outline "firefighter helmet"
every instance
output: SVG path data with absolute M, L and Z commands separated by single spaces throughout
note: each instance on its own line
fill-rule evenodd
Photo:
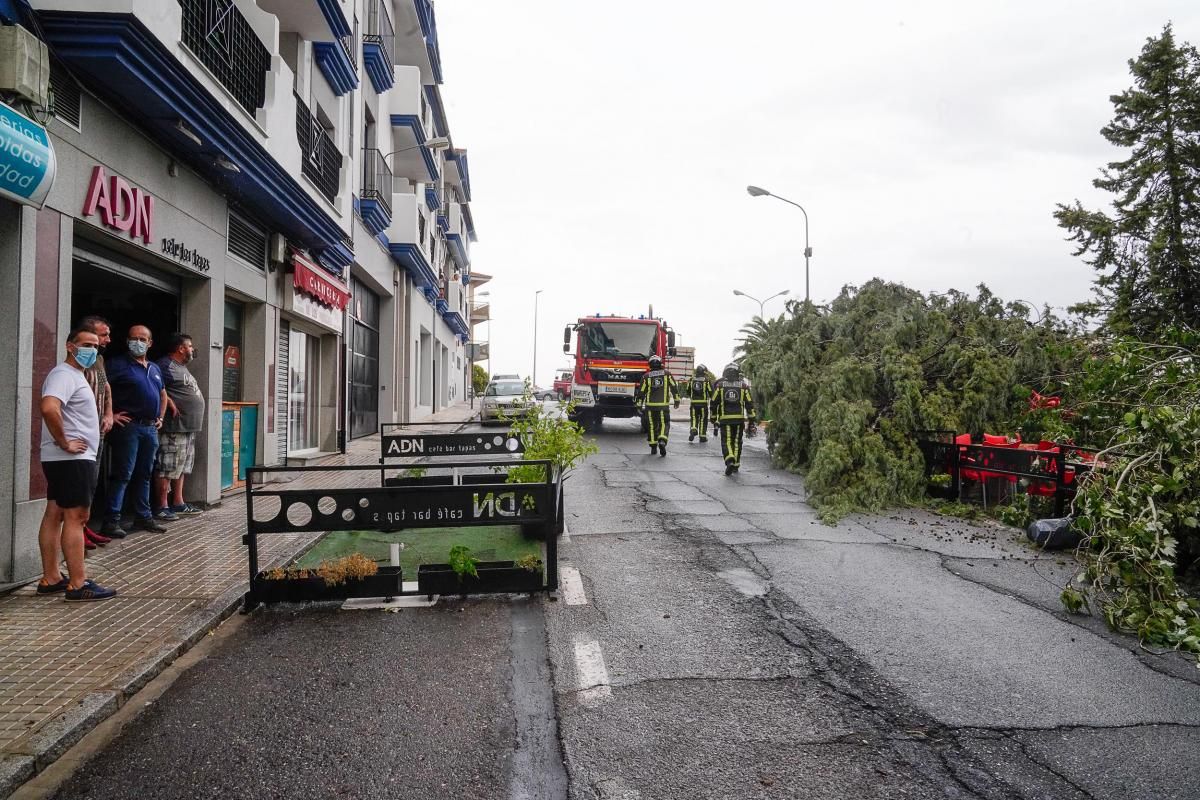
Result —
M 735 363 L 730 363 L 725 366 L 723 370 L 723 378 L 727 381 L 739 381 L 741 378 L 741 371 L 739 365 Z
M 661 369 L 663 364 L 661 357 L 657 355 L 652 355 L 648 360 L 649 365 L 651 369 Z

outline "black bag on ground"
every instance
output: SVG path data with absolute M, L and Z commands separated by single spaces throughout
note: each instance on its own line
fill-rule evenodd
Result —
M 1072 518 L 1059 518 L 1035 520 L 1027 528 L 1027 537 L 1043 549 L 1056 550 L 1072 548 L 1078 545 L 1083 538 L 1072 526 Z

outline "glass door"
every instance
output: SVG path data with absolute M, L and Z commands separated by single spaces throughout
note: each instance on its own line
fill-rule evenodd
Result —
M 318 389 L 319 371 L 319 338 L 307 334 L 292 327 L 289 333 L 288 448 L 290 452 L 316 449 L 319 444 L 317 417 L 319 401 Z

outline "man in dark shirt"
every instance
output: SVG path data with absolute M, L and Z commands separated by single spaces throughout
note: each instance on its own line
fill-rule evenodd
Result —
M 202 429 L 205 411 L 205 398 L 197 382 L 185 365 L 194 359 L 195 351 L 191 337 L 183 333 L 175 333 L 168 344 L 168 354 L 156 362 L 163 374 L 167 393 L 167 411 L 162 428 L 159 433 L 159 447 L 154 479 L 155 504 L 154 518 L 161 521 L 175 521 L 179 514 L 196 514 L 202 511 L 184 500 L 184 479 L 193 470 L 196 433 Z
M 151 332 L 147 327 L 138 325 L 130 328 L 127 340 L 128 353 L 109 359 L 106 366 L 109 385 L 111 390 L 114 426 L 107 439 L 113 455 L 108 483 L 108 501 L 107 518 L 101 533 L 106 536 L 125 536 L 120 523 L 127 488 L 132 491 L 136 528 L 161 533 L 168 530 L 152 518 L 149 498 L 151 474 L 158 445 L 158 430 L 162 425 L 166 404 L 166 393 L 163 377 L 158 366 L 148 360 L 147 353 L 152 342 Z

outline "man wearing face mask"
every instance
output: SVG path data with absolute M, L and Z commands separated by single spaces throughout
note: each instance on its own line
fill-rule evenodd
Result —
M 100 509 L 106 508 L 106 496 L 100 483 L 101 477 L 101 466 L 105 452 L 105 437 L 113 426 L 112 403 L 103 354 L 111 341 L 109 320 L 97 315 L 89 315 L 81 319 L 77 327 L 94 333 L 98 337 L 99 352 L 93 365 L 83 370 L 84 376 L 95 396 L 100 423 L 100 437 L 96 460 L 97 480 L 97 493 L 93 500 L 93 508 Z M 112 540 L 84 525 L 85 546 L 90 550 L 108 543 Z
M 50 371 L 43 384 L 39 405 L 42 420 L 40 452 L 41 467 L 47 483 L 47 503 L 39 530 L 39 544 L 43 573 L 36 589 L 37 595 L 50 595 L 63 592 L 68 601 L 100 601 L 116 596 L 116 592 L 87 579 L 84 564 L 85 541 L 83 529 L 88 517 L 96 481 L 95 460 L 100 437 L 100 419 L 94 394 L 82 372 L 94 365 L 98 352 L 98 336 L 87 329 L 79 328 L 72 332 L 67 344 L 67 358 Z M 67 577 L 61 574 L 59 551 L 66 557 Z
M 178 519 L 178 514 L 197 514 L 203 511 L 184 500 L 184 479 L 193 469 L 196 433 L 203 427 L 206 400 L 197 382 L 185 365 L 195 359 L 195 351 L 191 336 L 181 333 L 175 333 L 168 344 L 168 354 L 157 362 L 163 374 L 167 393 L 166 414 L 159 438 L 159 446 L 154 480 L 155 506 L 154 516 L 157 521 L 173 521 Z
M 167 399 L 162 373 L 158 365 L 148 360 L 147 354 L 152 343 L 151 331 L 146 326 L 136 325 L 129 329 L 127 340 L 128 353 L 109 358 L 106 366 L 112 401 L 114 426 L 107 439 L 112 455 L 108 487 L 107 519 L 101 531 L 104 536 L 123 535 L 121 516 L 127 490 L 131 492 L 135 515 L 134 528 L 160 533 L 167 529 L 153 519 L 150 506 L 150 481 L 158 444 L 158 430 L 162 425 Z

